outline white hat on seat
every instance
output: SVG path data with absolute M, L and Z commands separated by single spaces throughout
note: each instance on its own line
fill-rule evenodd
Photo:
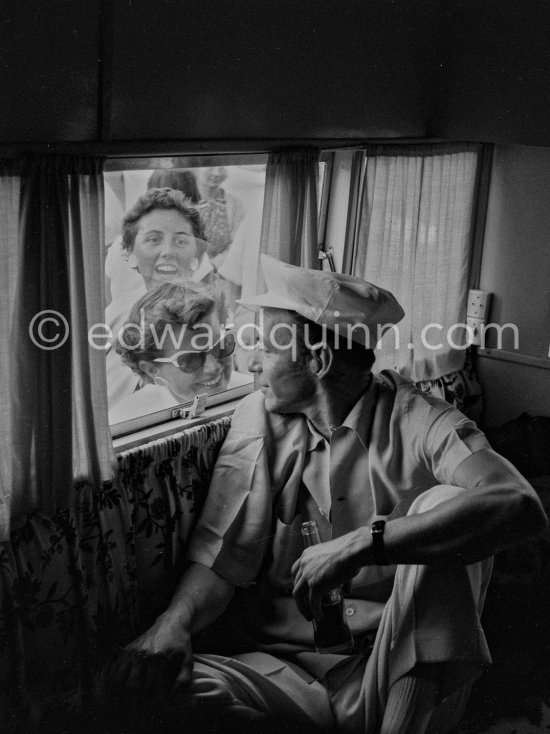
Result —
M 243 306 L 256 310 L 261 307 L 291 310 L 319 325 L 323 325 L 345 338 L 350 335 L 352 340 L 373 348 L 385 331 L 405 317 L 403 309 L 391 293 L 357 277 L 326 271 L 301 268 L 280 261 L 266 255 L 261 255 L 261 265 L 268 290 L 265 294 L 237 300 Z M 365 340 L 368 333 L 368 344 Z

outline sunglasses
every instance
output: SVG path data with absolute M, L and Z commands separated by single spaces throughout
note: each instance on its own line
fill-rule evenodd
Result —
M 235 335 L 231 332 L 223 332 L 221 337 L 216 341 L 210 349 L 198 351 L 190 350 L 176 352 L 172 357 L 157 358 L 152 361 L 157 362 L 171 363 L 185 373 L 191 373 L 199 370 L 204 367 L 208 355 L 210 354 L 217 360 L 222 360 L 232 355 L 235 348 Z

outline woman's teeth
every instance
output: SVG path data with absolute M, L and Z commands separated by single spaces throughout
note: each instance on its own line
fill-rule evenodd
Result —
M 201 386 L 208 387 L 218 385 L 221 381 L 222 377 L 222 373 L 215 378 L 212 379 L 208 381 L 203 381 L 197 384 L 203 385 Z

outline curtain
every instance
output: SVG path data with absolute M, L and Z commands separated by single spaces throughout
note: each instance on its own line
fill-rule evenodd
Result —
M 107 418 L 107 398 L 104 353 L 88 344 L 88 329 L 104 321 L 103 300 L 103 186 L 101 161 L 94 159 L 58 156 L 27 157 L 18 163 L 16 176 L 5 170 L 1 180 L 2 207 L 10 224 L 2 238 L 2 259 L 8 263 L 9 296 L 5 295 L 8 318 L 2 328 L 0 349 L 9 387 L 2 399 L 6 418 L 2 431 L 3 494 L 4 498 L 2 527 L 4 535 L 11 524 L 33 509 L 51 516 L 69 504 L 72 487 L 87 482 L 96 487 L 112 478 L 115 463 Z
M 0 543 L 0 732 L 130 731 L 127 706 L 122 707 L 120 723 L 116 718 L 118 709 L 108 695 L 115 692 L 101 689 L 102 671 L 118 650 L 147 629 L 167 606 L 184 569 L 186 545 L 207 494 L 212 470 L 231 421 L 227 416 L 120 454 L 114 481 L 99 488 L 87 484 L 76 487 L 69 506 L 52 518 L 36 513 L 27 516 L 25 523 L 11 533 L 11 542 Z M 90 729 L 90 721 L 95 721 L 94 692 L 106 703 L 105 719 Z
M 287 151 L 271 153 L 267 162 L 260 252 L 292 264 L 308 268 L 319 268 L 318 247 L 318 207 L 317 203 L 319 150 L 315 149 L 305 148 Z M 259 271 L 257 293 L 265 289 L 263 278 Z
M 12 444 L 13 407 L 11 398 L 12 392 L 10 361 L 11 323 L 15 305 L 15 290 L 19 249 L 19 218 L 20 178 L 18 167 L 15 163 L 0 162 L 0 215 L 1 219 L 0 234 L 1 261 L 0 274 L 0 300 L 2 317 L 0 319 L 0 368 L 1 372 L 0 409 L 1 414 L 0 427 L 0 539 L 7 528 L 9 521 L 9 500 L 11 492 L 11 480 L 13 467 Z
M 405 147 L 367 146 L 365 153 L 362 193 L 358 214 L 357 235 L 351 253 L 348 247 L 345 260 L 349 272 L 392 291 L 401 303 L 406 315 L 396 330 L 389 330 L 377 352 L 377 368 L 393 368 L 415 381 L 434 380 L 464 367 L 466 328 L 455 326 L 465 322 L 476 170 L 479 146 L 422 145 Z

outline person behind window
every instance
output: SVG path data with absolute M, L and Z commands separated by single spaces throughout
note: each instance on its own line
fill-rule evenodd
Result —
M 147 189 L 158 188 L 169 188 L 180 191 L 195 205 L 199 203 L 201 196 L 194 170 L 182 168 L 180 169 L 158 169 L 152 172 L 147 183 Z
M 115 338 L 123 325 L 134 302 L 147 291 L 164 282 L 198 282 L 214 286 L 218 284 L 219 279 L 206 253 L 206 246 L 201 218 L 196 208 L 182 192 L 167 188 L 148 190 L 124 216 L 122 232 L 122 247 L 129 264 L 140 275 L 141 287 L 123 293 L 109 304 L 105 311 L 106 321 Z M 120 362 L 113 348 L 107 352 L 107 379 L 109 403 L 110 407 L 135 390 L 136 384 L 135 378 Z
M 124 364 L 131 369 L 144 386 L 119 402 L 109 413 L 110 423 L 117 423 L 192 400 L 198 394 L 212 394 L 250 381 L 250 377 L 233 373 L 234 334 L 224 330 L 225 311 L 223 298 L 216 290 L 198 285 L 165 283 L 150 291 L 135 303 L 128 317 L 124 330 L 116 344 L 116 350 Z
M 204 224 L 208 255 L 213 261 L 217 268 L 221 265 L 234 238 L 236 232 L 244 216 L 244 208 L 239 198 L 225 191 L 221 184 L 226 180 L 227 174 L 225 167 L 219 166 L 204 169 L 199 176 L 202 197 L 199 203 L 199 209 Z
M 136 269 L 129 265 L 122 246 L 122 237 L 119 233 L 117 237 L 106 239 L 108 246 L 105 262 L 106 288 L 106 306 L 114 299 L 119 297 L 123 292 L 136 291 L 135 298 L 139 297 L 143 289 L 142 279 Z M 154 188 L 169 188 L 180 191 L 195 205 L 200 201 L 200 193 L 195 174 L 191 169 L 159 169 L 152 172 L 147 182 L 147 190 Z M 116 198 L 114 194 L 105 197 L 106 207 L 112 209 L 114 205 L 112 201 Z M 112 181 L 113 176 L 111 173 L 108 182 Z
M 206 254 L 206 243 L 204 239 L 204 231 L 199 213 L 196 208 L 182 192 L 167 188 L 149 190 L 139 198 L 123 219 L 122 236 L 122 246 L 132 267 L 136 268 L 142 277 L 146 287 L 163 282 L 178 280 L 212 283 L 215 278 L 214 270 Z
M 240 225 L 236 233 L 231 247 L 228 251 L 224 260 L 219 267 L 218 272 L 223 280 L 223 285 L 227 300 L 229 311 L 234 314 L 233 318 L 236 319 L 243 309 L 236 301 L 241 298 L 246 298 L 257 293 L 258 279 L 258 263 L 260 252 L 260 245 L 262 222 L 262 208 L 258 207 L 250 210 Z

